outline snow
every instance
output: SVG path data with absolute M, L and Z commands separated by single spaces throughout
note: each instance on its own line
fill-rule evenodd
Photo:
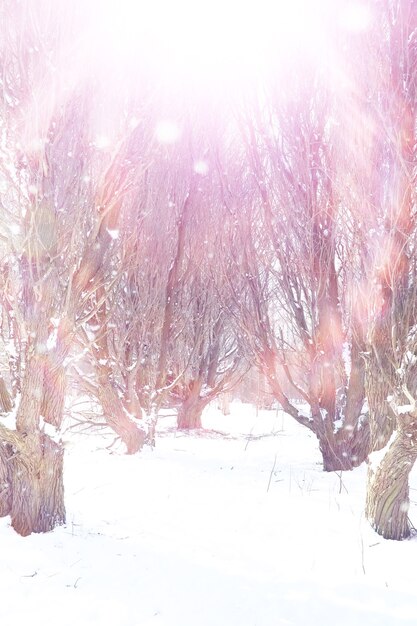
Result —
M 58 443 L 62 440 L 61 433 L 57 430 L 55 426 L 45 421 L 43 416 L 40 416 L 39 423 L 39 428 L 45 432 L 54 442 Z
M 343 345 L 342 355 L 345 371 L 348 378 L 350 378 L 351 370 L 351 351 L 350 346 L 348 342 L 344 342 Z
M 46 344 L 46 349 L 50 351 L 54 349 L 55 348 L 57 344 L 58 333 L 58 329 L 56 326 L 51 332 L 48 337 Z
M 111 239 L 116 240 L 118 239 L 119 235 L 119 230 L 117 229 L 109 229 L 108 227 L 107 231 Z
M 408 404 L 404 405 L 398 406 L 395 408 L 397 414 L 400 415 L 406 414 L 409 413 L 411 413 L 416 410 L 414 409 L 416 408 L 414 404 Z
M 17 353 L 15 344 L 13 340 L 14 339 L 10 339 L 4 347 L 5 347 L 5 350 L 8 356 L 13 357 L 17 357 Z
M 392 433 L 390 438 L 384 447 L 380 450 L 375 451 L 370 454 L 368 460 L 369 466 L 372 472 L 375 472 L 378 468 L 382 460 L 385 456 L 393 443 L 397 435 L 397 431 L 395 429 Z
M 10 233 L 16 235 L 20 233 L 21 231 L 19 224 L 13 223 L 9 223 L 8 226 Z
M 130 457 L 104 449 L 113 440 L 105 435 L 83 436 L 66 433 L 66 485 L 67 525 L 47 534 L 21 538 L 10 527 L 8 517 L 0 520 L 1 561 L 0 582 L 3 592 L 0 604 L 0 623 L 29 623 L 33 626 L 91 626 L 305 626 L 388 626 L 417 623 L 417 592 L 415 586 L 416 539 L 403 542 L 387 542 L 373 532 L 364 519 L 366 466 L 341 474 L 322 472 L 315 436 L 279 411 L 257 411 L 248 405 L 233 402 L 231 416 L 224 417 L 211 405 L 202 417 L 207 430 L 189 434 L 175 431 L 173 415 L 159 419 L 156 447 Z M 417 521 L 416 501 L 410 504 L 410 519 Z M 411 495 L 417 486 L 417 475 L 413 475 Z

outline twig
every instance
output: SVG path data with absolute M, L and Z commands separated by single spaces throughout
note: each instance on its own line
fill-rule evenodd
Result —
M 339 472 L 335 472 L 339 479 L 339 494 L 341 494 L 342 490 L 342 486 L 343 488 L 347 494 L 349 493 L 347 489 L 342 480 L 342 476 L 343 472 L 341 471 Z
M 245 451 L 246 451 L 249 444 L 252 439 L 252 435 L 255 425 L 256 424 L 253 424 L 249 434 L 247 438 L 247 441 L 245 447 Z
M 362 534 L 361 536 L 361 549 L 362 565 L 362 569 L 365 576 L 366 574 L 366 572 L 364 562 L 364 544 Z
M 275 456 L 273 466 L 270 473 L 267 489 L 267 494 L 269 491 L 269 490 L 273 474 L 275 469 L 277 457 L 276 453 Z

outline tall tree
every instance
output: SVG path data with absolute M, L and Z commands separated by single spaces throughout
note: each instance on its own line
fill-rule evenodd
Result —
M 246 198 L 240 197 L 238 221 L 240 232 L 236 261 L 243 269 L 243 295 L 237 296 L 246 341 L 270 384 L 272 391 L 286 412 L 315 433 L 318 439 L 325 470 L 350 469 L 363 461 L 370 450 L 364 384 L 365 365 L 361 355 L 365 345 L 361 326 L 345 305 L 345 279 L 349 260 L 341 244 L 340 217 L 342 208 L 335 181 L 336 167 L 332 121 L 335 115 L 330 86 L 318 69 L 303 69 L 295 78 L 285 74 L 286 91 L 282 94 L 280 84 L 269 77 L 259 98 L 246 112 L 241 127 L 247 166 L 241 174 L 247 181 L 240 187 L 246 190 Z M 284 391 L 282 376 L 286 377 L 296 397 L 302 397 L 309 407 L 308 414 L 299 409 Z
M 378 246 L 373 283 L 375 287 L 371 323 L 368 335 L 370 358 L 368 370 L 370 398 L 377 371 L 386 395 L 372 415 L 377 431 L 380 424 L 389 424 L 390 428 L 378 429 L 382 444 L 387 444 L 393 429 L 396 434 L 375 470 L 371 466 L 368 479 L 367 516 L 376 531 L 387 538 L 402 539 L 410 534 L 410 525 L 408 519 L 409 495 L 408 478 L 417 456 L 415 449 L 417 430 L 415 399 L 417 392 L 417 381 L 415 375 L 416 346 L 415 342 L 416 308 L 416 184 L 416 85 L 415 76 L 417 68 L 417 3 L 412 0 L 387 2 L 373 8 L 378 45 L 371 51 L 370 59 L 380 70 L 379 90 L 373 102 L 379 121 L 378 133 L 382 134 L 384 150 L 382 174 L 380 180 L 382 202 L 376 208 L 379 228 L 373 242 Z
M 366 514 L 374 529 L 386 538 L 401 539 L 409 535 L 410 529 L 407 512 L 409 504 L 408 477 L 416 458 L 414 443 L 416 437 L 414 399 L 417 391 L 414 373 L 416 308 L 415 303 L 416 278 L 415 271 L 416 204 L 415 189 L 416 163 L 416 98 L 415 75 L 417 64 L 417 4 L 412 0 L 388 0 L 379 3 L 369 2 L 364 5 L 369 11 L 369 22 L 364 32 L 344 42 L 345 87 L 340 95 L 341 109 L 345 109 L 346 121 L 341 130 L 340 146 L 346 157 L 339 161 L 346 206 L 351 215 L 351 232 L 356 241 L 362 268 L 361 285 L 352 281 L 350 287 L 351 294 L 366 292 L 366 307 L 362 297 L 357 298 L 356 307 L 359 316 L 366 320 L 365 329 L 366 390 L 370 412 L 371 449 L 380 451 L 371 460 L 369 469 Z M 360 67 L 354 62 L 360 57 L 367 60 Z

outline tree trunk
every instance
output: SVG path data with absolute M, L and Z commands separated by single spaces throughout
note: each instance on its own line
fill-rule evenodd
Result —
M 4 380 L 0 375 L 0 412 L 8 413 L 12 408 L 12 401 Z
M 178 411 L 177 424 L 178 429 L 190 430 L 193 429 L 198 429 L 202 428 L 201 416 L 206 405 L 207 404 L 200 401 L 193 400 L 191 402 L 189 398 L 182 403 Z
M 12 503 L 11 490 L 9 480 L 9 466 L 8 459 L 12 454 L 12 450 L 11 446 L 2 441 L 0 443 L 0 518 L 10 514 Z
M 10 463 L 9 480 L 11 495 L 11 507 L 10 511 L 12 526 L 21 536 L 26 536 L 32 533 L 48 532 L 58 525 L 65 523 L 64 488 L 63 481 L 63 459 L 64 451 L 61 443 L 56 443 L 44 433 L 38 433 L 23 440 L 21 446 L 8 461 Z
M 0 493 L 0 515 L 10 514 L 12 526 L 19 534 L 26 536 L 33 532 L 46 532 L 65 522 L 64 490 L 63 479 L 63 445 L 54 441 L 40 429 L 39 421 L 44 389 L 44 357 L 40 355 L 32 355 L 27 364 L 22 391 L 22 397 L 16 420 L 16 432 L 2 427 L 0 431 L 1 448 L 0 461 L 0 478 L 2 482 Z
M 100 376 L 98 390 L 98 398 L 103 410 L 105 421 L 109 426 L 121 439 L 126 446 L 127 454 L 133 454 L 141 450 L 145 442 L 146 436 L 145 432 L 126 414 L 121 400 L 118 396 L 117 391 L 109 380 L 104 381 Z
M 410 526 L 408 517 L 409 501 L 409 475 L 417 457 L 417 433 L 415 424 L 413 420 L 407 427 L 401 426 L 393 442 L 375 472 L 369 467 L 368 474 L 367 499 L 366 506 L 366 517 L 376 532 L 387 539 L 401 540 L 410 536 Z
M 66 378 L 65 368 L 61 365 L 57 364 L 51 367 L 47 360 L 45 367 L 44 376 L 44 386 L 41 410 L 41 414 L 45 422 L 52 424 L 56 429 L 60 428 L 62 422 L 65 402 Z
M 351 350 L 351 369 L 348 384 L 342 396 L 337 397 L 336 406 L 336 416 L 341 415 L 341 427 L 335 431 L 335 424 L 331 423 L 318 435 L 323 459 L 323 466 L 325 471 L 331 471 L 350 470 L 358 466 L 367 459 L 370 449 L 370 430 L 368 416 L 362 412 L 364 407 L 365 393 L 364 385 L 365 377 L 365 364 L 356 341 L 352 341 Z
M 387 399 L 392 392 L 394 385 L 392 381 L 394 377 L 391 364 L 392 358 L 384 353 L 381 364 L 375 353 L 371 354 L 366 366 L 366 393 L 369 405 L 370 421 L 370 450 L 375 451 L 380 450 L 386 446 L 392 434 L 395 427 L 396 419 Z
M 323 405 L 322 398 L 316 395 L 322 385 L 321 378 L 326 382 L 318 365 L 311 375 L 309 393 L 303 393 L 303 398 L 310 404 L 311 416 L 306 415 L 304 411 L 300 410 L 291 402 L 283 391 L 275 365 L 273 351 L 267 350 L 263 353 L 262 364 L 264 373 L 268 380 L 273 395 L 280 403 L 284 411 L 293 417 L 297 422 L 311 430 L 317 437 L 323 460 L 323 471 L 341 471 L 350 470 L 360 465 L 367 457 L 369 453 L 369 425 L 367 416 L 362 414 L 364 395 L 364 376 L 363 365 L 357 357 L 356 350 L 352 355 L 352 369 L 349 383 L 343 394 L 337 393 L 333 386 L 334 381 L 332 376 L 330 387 L 335 395 L 333 399 L 327 394 L 326 398 L 327 402 Z M 329 368 L 323 368 L 324 373 Z
M 327 434 L 318 435 L 319 445 L 323 460 L 323 467 L 324 471 L 346 471 L 351 470 L 358 466 L 367 459 L 369 451 L 369 427 L 366 421 L 363 425 L 357 427 L 353 430 L 342 428 L 339 432 Z
M 0 498 L 0 516 L 11 515 L 12 526 L 19 534 L 26 536 L 33 532 L 46 532 L 65 522 L 65 514 L 63 492 L 63 449 L 61 445 L 54 442 L 45 434 L 39 432 L 32 435 L 21 436 L 18 432 L 3 428 L 0 432 L 2 440 L 0 448 L 0 477 L 1 481 Z
M 204 408 L 209 402 L 208 398 L 201 398 L 200 394 L 203 383 L 202 379 L 196 378 L 188 383 L 183 399 L 178 411 L 177 422 L 178 429 L 186 429 L 184 430 L 198 429 L 202 427 L 201 419 Z
M 323 471 L 341 471 L 350 470 L 360 465 L 368 456 L 370 442 L 368 416 L 361 414 L 364 402 L 364 372 L 359 363 L 352 360 L 352 369 L 349 384 L 343 389 L 343 393 L 338 393 L 333 385 L 334 377 L 331 383 L 332 397 L 319 396 L 318 401 L 314 386 L 310 392 L 310 397 L 315 400 L 312 410 L 312 423 L 311 430 L 316 434 L 323 459 Z
M 225 392 L 220 395 L 218 403 L 218 407 L 224 416 L 227 416 L 231 414 L 230 403 L 230 396 L 229 392 Z
M 187 392 L 178 410 L 177 423 L 178 429 L 183 429 L 187 430 L 194 429 L 198 429 L 202 427 L 201 419 L 203 411 L 208 402 L 208 398 L 201 398 L 200 394 L 202 387 L 202 379 L 196 379 L 188 383 Z

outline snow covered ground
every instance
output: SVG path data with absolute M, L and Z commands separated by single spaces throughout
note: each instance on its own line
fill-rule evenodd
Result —
M 417 623 L 417 588 L 416 584 L 417 538 L 400 543 L 384 541 L 369 528 L 363 516 L 366 466 L 342 475 L 322 473 L 316 442 L 312 435 L 281 413 L 266 410 L 257 415 L 251 406 L 234 402 L 232 416 L 226 418 L 210 407 L 203 422 L 209 432 L 193 434 L 176 433 L 170 417 L 162 418 L 156 447 L 132 458 L 107 452 L 108 438 L 67 435 L 66 478 L 67 525 L 49 534 L 21 538 L 11 530 L 8 518 L 0 520 L 0 623 L 5 626 L 28 623 L 32 626 L 300 626 L 392 626 Z M 411 520 L 417 526 L 417 502 L 410 509 Z M 417 500 L 417 474 L 410 495 Z

